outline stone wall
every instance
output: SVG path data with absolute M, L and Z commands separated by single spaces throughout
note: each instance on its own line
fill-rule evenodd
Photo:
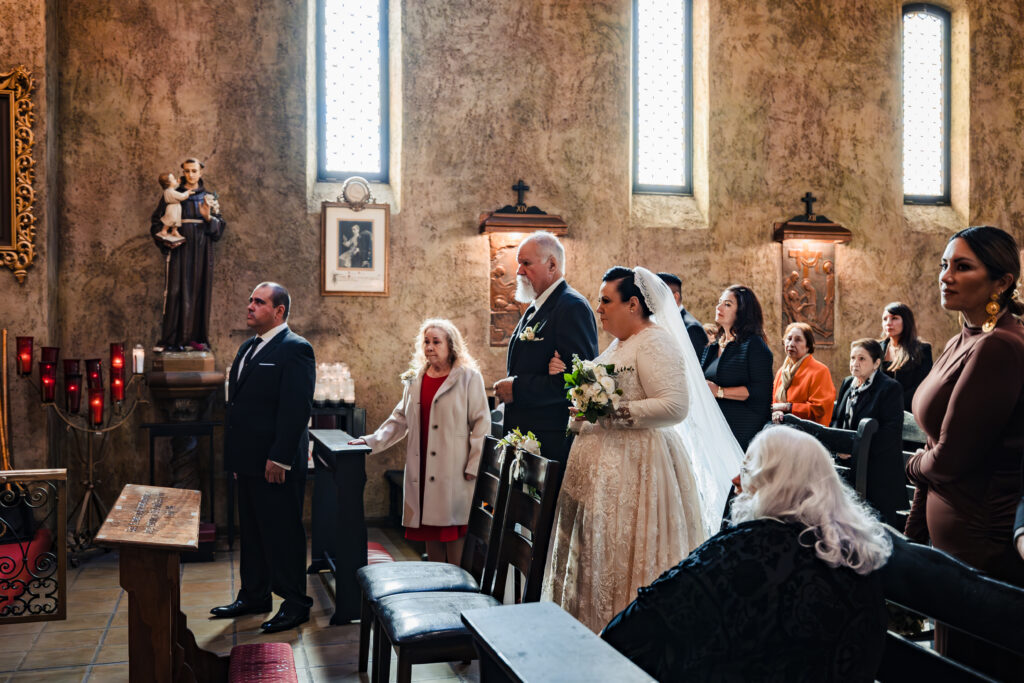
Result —
M 779 246 L 770 240 L 771 223 L 802 212 L 799 197 L 810 189 L 820 200 L 816 210 L 853 231 L 853 241 L 838 250 L 837 347 L 817 353 L 842 378 L 848 341 L 878 332 L 882 304 L 901 298 L 916 311 L 923 336 L 939 346 L 956 330 L 956 320 L 938 307 L 937 265 L 948 231 L 967 222 L 1000 224 L 1021 237 L 1023 151 L 1018 143 L 1024 109 L 1024 12 L 1012 1 L 955 3 L 962 103 L 953 129 L 962 131 L 961 207 L 907 211 L 901 199 L 900 5 L 886 0 L 812 0 L 796 3 L 695 0 L 697 198 L 637 198 L 630 195 L 630 2 L 626 0 L 406 0 L 392 0 L 401 19 L 400 170 L 389 195 L 403 198 L 391 218 L 390 297 L 319 297 L 320 216 L 307 205 L 307 2 L 270 0 L 238 7 L 203 0 L 139 7 L 98 0 L 62 4 L 54 20 L 62 34 L 52 107 L 57 111 L 59 173 L 48 185 L 56 196 L 55 228 L 42 234 L 60 242 L 59 254 L 44 248 L 25 288 L 0 279 L 0 294 L 17 303 L 11 329 L 55 332 L 63 346 L 102 356 L 110 339 L 151 344 L 158 331 L 164 265 L 145 228 L 158 196 L 157 175 L 191 154 L 207 160 L 207 183 L 219 192 L 229 229 L 218 245 L 212 343 L 223 368 L 246 336 L 243 307 L 251 287 L 262 279 L 278 279 L 291 289 L 295 301 L 291 326 L 312 341 L 321 359 L 349 362 L 371 428 L 381 422 L 401 395 L 397 374 L 405 367 L 420 320 L 428 316 L 449 316 L 465 332 L 490 384 L 504 374 L 504 352 L 487 346 L 487 241 L 476 229 L 477 215 L 512 201 L 511 185 L 521 176 L 533 188 L 526 200 L 568 221 L 568 280 L 588 296 L 595 294 L 602 271 L 616 263 L 679 272 L 689 310 L 708 321 L 722 287 L 737 281 L 760 293 L 774 347 L 780 356 Z M 144 478 L 145 442 L 134 430 L 120 432 L 105 471 L 109 490 Z M 387 510 L 382 470 L 401 465 L 402 447 L 370 459 L 366 512 L 380 516 Z M 44 83 L 46 56 L 36 42 L 25 43 L 23 58 L 3 39 L 0 56 L 31 63 Z M 19 451 L 39 441 L 40 421 L 34 418 L 14 434 Z M 3 15 L 24 14 L 26 3 L 0 2 Z M 32 18 L 42 36 L 43 8 L 38 1 Z M 46 283 L 60 273 L 56 292 Z M 4 25 L 2 37 L 21 35 Z

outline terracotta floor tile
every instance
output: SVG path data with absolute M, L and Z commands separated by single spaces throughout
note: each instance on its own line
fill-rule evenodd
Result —
M 102 665 L 94 665 L 87 680 L 91 683 L 128 683 L 129 679 L 129 671 L 127 662 Z
M 5 653 L 0 653 L 0 672 L 12 672 L 17 670 L 25 657 L 25 652 L 7 652 Z M 5 681 L 7 678 L 6 673 L 0 673 L 0 681 Z
M 7 656 L 3 653 L 14 652 L 26 652 L 30 649 L 38 634 L 36 633 L 27 633 L 18 635 L 6 635 L 0 638 L 0 657 Z
M 128 645 L 129 639 L 129 631 L 128 627 L 111 627 L 106 633 L 103 639 L 103 645 Z
M 359 629 L 358 624 L 350 624 L 352 625 L 334 626 L 316 631 L 304 632 L 303 637 L 303 643 L 307 646 L 318 646 L 347 643 L 353 642 L 358 643 L 359 637 Z
M 56 650 L 35 650 L 30 651 L 20 665 L 20 670 L 47 669 L 58 667 L 68 667 L 78 665 L 86 665 L 92 663 L 97 648 L 93 646 L 87 646 Z
M 21 623 L 13 623 L 0 625 L 0 640 L 8 636 L 29 634 L 36 633 L 43 630 L 47 624 L 56 622 L 25 622 Z
M 32 648 L 31 652 L 60 650 L 98 645 L 103 631 L 99 629 L 84 630 L 61 632 L 41 633 Z
M 105 644 L 100 647 L 94 662 L 100 664 L 120 662 L 128 662 L 129 645 L 123 644 L 113 645 Z
M 46 633 L 64 631 L 68 631 L 106 628 L 110 619 L 110 611 L 106 613 L 81 614 L 70 616 L 65 620 L 46 622 L 43 631 Z
M 29 671 L 14 673 L 8 680 L 12 683 L 34 683 L 38 682 L 55 683 L 78 683 L 85 680 L 85 677 L 88 670 L 86 667 L 72 667 L 72 668 L 35 671 Z
M 358 662 L 358 642 L 349 642 L 322 646 L 313 646 L 307 645 L 303 648 L 308 668 L 329 666 L 331 667 L 350 666 L 354 669 Z

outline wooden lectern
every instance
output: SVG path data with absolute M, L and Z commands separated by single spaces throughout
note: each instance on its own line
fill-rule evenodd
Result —
M 199 648 L 180 608 L 180 552 L 197 550 L 201 496 L 200 491 L 129 484 L 125 486 L 95 538 L 96 544 L 117 547 L 120 554 L 120 584 L 129 593 L 129 677 L 133 683 L 227 680 L 229 659 Z

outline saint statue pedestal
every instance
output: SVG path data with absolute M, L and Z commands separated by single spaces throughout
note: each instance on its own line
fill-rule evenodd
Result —
M 225 373 L 215 369 L 215 356 L 210 351 L 161 352 L 154 357 L 152 369 L 146 376 L 154 405 L 162 412 L 165 422 L 146 425 L 151 431 L 151 437 L 169 436 L 171 440 L 170 474 L 168 486 L 187 489 L 202 489 L 199 450 L 200 437 L 208 436 L 210 470 L 208 474 L 209 488 L 204 498 L 209 501 L 208 518 L 212 523 L 214 516 L 214 466 L 212 428 L 221 424 L 210 421 L 213 399 L 224 386 Z

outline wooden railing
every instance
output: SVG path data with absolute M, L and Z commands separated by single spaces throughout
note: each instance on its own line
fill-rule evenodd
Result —
M 66 469 L 46 469 L 42 470 L 0 470 L 0 624 L 21 622 L 65 619 L 67 598 L 67 530 Z

